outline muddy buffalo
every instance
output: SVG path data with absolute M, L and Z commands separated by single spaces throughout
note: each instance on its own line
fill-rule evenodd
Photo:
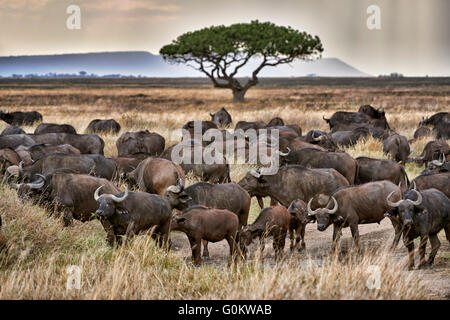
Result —
M 369 182 L 387 180 L 397 185 L 400 184 L 402 191 L 406 190 L 409 184 L 409 180 L 407 174 L 403 165 L 401 165 L 394 161 L 389 159 L 375 159 L 367 157 L 359 157 L 355 159 L 358 165 L 357 176 L 356 174 L 355 184 L 363 184 Z
M 181 167 L 171 161 L 165 159 L 153 157 L 149 157 L 139 163 L 135 170 L 132 171 L 123 175 L 123 178 L 131 185 L 137 185 L 141 191 L 157 194 L 163 197 L 168 187 L 176 184 L 179 179 L 184 182 L 185 176 Z
M 22 112 L 18 111 L 9 113 L 2 110 L 0 112 L 0 120 L 2 120 L 11 125 L 31 125 L 35 123 L 36 122 L 42 122 L 43 117 L 42 116 L 39 112 L 35 111 L 27 112 Z
M 66 124 L 43 123 L 41 123 L 36 127 L 36 128 L 34 132 L 35 135 L 49 133 L 62 133 L 77 134 L 76 130 L 75 129 L 72 125 Z
M 63 221 L 65 226 L 71 225 L 73 219 L 84 222 L 92 219 L 94 214 L 98 208 L 98 204 L 93 197 L 94 192 L 101 186 L 103 186 L 103 191 L 112 194 L 118 194 L 120 191 L 108 180 L 83 174 L 71 173 L 68 169 L 51 171 L 45 175 L 38 175 L 37 179 L 30 183 L 22 183 L 20 184 L 10 183 L 11 187 L 18 190 L 19 196 L 23 199 L 34 199 L 38 198 L 45 206 L 50 205 L 58 210 L 58 212 L 63 212 Z
M 280 157 L 282 163 L 291 164 L 296 164 L 311 168 L 334 168 L 346 178 L 351 186 L 354 183 L 357 171 L 357 162 L 348 154 L 341 152 L 330 152 L 307 148 L 307 149 L 298 150 L 290 152 L 285 156 Z
M 86 130 L 87 132 L 94 133 L 111 133 L 115 134 L 119 132 L 120 132 L 121 127 L 119 123 L 113 119 L 102 120 L 100 119 L 95 119 L 90 122 Z
M 93 198 L 99 205 L 95 213 L 100 217 L 100 220 L 107 234 L 107 241 L 112 245 L 115 243 L 122 243 L 122 235 L 127 237 L 141 233 L 154 228 L 152 234 L 152 238 L 157 239 L 158 246 L 168 245 L 171 219 L 171 209 L 167 201 L 157 195 L 144 192 L 130 192 L 126 189 L 120 193 L 106 193 L 99 194 L 103 187 L 102 185 L 95 190 Z
M 357 186 L 350 186 L 339 190 L 332 194 L 328 205 L 323 208 L 312 210 L 310 206 L 312 198 L 309 201 L 307 206 L 308 214 L 317 221 L 317 227 L 319 231 L 324 231 L 333 223 L 333 239 L 332 250 L 335 250 L 341 234 L 341 228 L 350 227 L 354 242 L 357 248 L 359 248 L 359 237 L 358 224 L 379 223 L 391 209 L 385 200 L 389 194 L 394 201 L 400 200 L 402 195 L 400 188 L 391 182 L 385 181 L 372 182 Z M 395 232 L 394 242 L 392 247 L 396 247 L 401 235 L 401 229 L 399 223 L 391 219 Z
M 244 178 L 239 181 L 239 185 L 247 191 L 252 196 L 266 197 L 269 196 L 287 208 L 293 200 L 299 199 L 306 201 L 318 194 L 324 194 L 329 195 L 336 190 L 341 187 L 349 185 L 347 179 L 334 169 L 312 169 L 297 165 L 288 165 L 280 168 L 276 174 L 270 175 L 265 175 L 258 171 L 253 169 L 248 172 Z
M 131 132 L 127 132 L 122 134 L 116 142 L 116 146 L 118 150 L 118 157 L 127 157 L 134 156 L 140 154 L 144 154 L 148 156 L 156 156 L 161 154 L 164 150 L 165 144 L 165 140 L 162 136 L 157 133 L 147 131 Z
M 174 215 L 172 221 L 171 230 L 184 232 L 188 236 L 192 251 L 192 258 L 195 265 L 200 265 L 202 260 L 201 253 L 201 240 L 209 242 L 217 242 L 225 239 L 228 243 L 230 250 L 230 262 L 235 258 L 238 253 L 236 239 L 239 226 L 239 222 L 237 216 L 231 211 L 224 209 L 209 208 L 204 206 L 195 205 L 185 210 L 182 214 Z
M 285 241 L 288 229 L 289 229 L 290 215 L 287 209 L 283 206 L 274 206 L 272 207 L 264 208 L 260 213 L 253 224 L 243 227 L 239 234 L 239 241 L 242 251 L 246 251 L 245 247 L 250 245 L 255 238 L 259 238 L 259 247 L 262 254 L 265 245 L 264 240 L 269 237 L 273 237 L 273 248 L 275 252 L 275 256 L 278 258 L 282 255 L 285 245 Z
M 428 267 L 432 265 L 440 245 L 438 234 L 444 228 L 446 237 L 450 243 L 450 201 L 448 197 L 440 191 L 436 189 L 428 189 L 420 191 L 412 188 L 401 200 L 392 200 L 390 193 L 386 199 L 388 204 L 397 210 L 392 215 L 397 215 L 402 225 L 403 237 L 404 243 L 408 250 L 409 256 L 408 269 L 414 269 L 414 239 L 420 236 L 419 252 L 420 260 L 418 268 Z M 428 260 L 425 259 L 426 244 L 429 239 L 431 246 L 431 251 Z
M 210 113 L 211 119 L 211 121 L 215 123 L 217 127 L 225 127 L 229 126 L 232 122 L 232 117 L 224 107 L 223 106 L 220 110 L 213 114 L 214 113 Z

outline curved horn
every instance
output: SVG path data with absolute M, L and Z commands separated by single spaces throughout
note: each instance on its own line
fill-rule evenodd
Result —
M 181 188 L 177 185 L 173 185 L 169 186 L 166 190 L 167 191 L 169 191 L 173 193 L 179 193 L 181 192 Z
M 408 199 L 406 200 L 408 201 L 415 206 L 417 206 L 421 204 L 423 199 L 421 193 L 414 189 L 411 191 L 414 191 L 417 195 L 417 200 L 415 201 Z
M 122 197 L 118 197 L 114 195 L 111 195 L 111 198 L 114 202 L 119 203 L 124 201 L 128 196 L 128 189 L 126 188 L 125 187 L 124 194 Z
M 312 134 L 312 139 L 315 141 L 321 141 L 321 135 L 320 135 L 317 137 L 315 137 L 315 130 Z
M 260 178 L 261 177 L 261 173 L 260 173 L 257 171 L 253 169 L 252 168 L 249 172 L 251 175 L 257 178 Z
M 286 153 L 282 153 L 284 152 L 279 151 L 279 155 L 282 156 L 288 156 L 290 154 L 291 150 L 289 147 L 287 147 L 285 148 L 289 151 Z
M 329 210 L 331 209 L 326 209 L 329 214 L 334 214 L 338 209 L 338 204 L 335 198 L 333 197 L 335 196 L 330 197 L 333 199 L 334 205 L 333 209 Z
M 210 111 L 209 114 L 211 117 L 214 117 L 214 113 L 213 115 Z
M 416 187 L 416 183 L 417 182 L 413 181 L 413 190 L 417 190 Z
M 101 186 L 97 188 L 94 194 L 94 198 L 96 202 L 97 201 L 100 199 L 99 193 L 100 189 L 105 185 L 101 185 Z
M 46 177 L 42 178 L 44 176 L 40 175 L 39 176 L 39 180 L 41 180 L 42 181 L 37 183 L 37 182 L 30 183 L 26 184 L 32 189 L 40 189 L 44 186 L 46 181 L 45 182 L 45 178 Z
M 311 203 L 313 199 L 314 198 L 311 198 L 308 203 L 307 205 L 307 209 L 308 215 L 312 216 L 313 214 L 314 216 L 315 212 L 319 210 L 320 209 L 317 209 L 313 211 L 311 208 Z
M 177 179 L 177 184 L 181 189 L 182 191 L 184 188 L 184 183 L 182 179 L 180 178 Z
M 441 161 L 437 160 L 435 160 L 431 161 L 431 165 L 432 164 L 439 167 L 443 165 L 445 162 L 445 156 L 443 152 L 442 155 L 442 159 Z
M 23 161 L 20 161 L 19 165 L 19 169 L 22 170 L 23 168 Z
M 18 184 L 11 182 L 10 183 L 10 178 L 14 176 L 13 174 L 10 174 L 7 179 L 7 183 L 14 189 L 18 190 L 22 184 Z
M 392 191 L 387 197 L 386 200 L 387 204 L 391 207 L 398 207 L 401 203 L 404 200 L 400 200 L 396 202 L 395 203 L 390 201 L 389 199 L 396 190 Z
M 327 121 L 331 120 L 326 118 L 325 118 L 324 114 L 323 116 L 323 120 Z

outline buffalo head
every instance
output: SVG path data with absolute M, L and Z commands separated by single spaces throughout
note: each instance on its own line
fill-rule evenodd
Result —
M 105 194 L 99 195 L 100 189 L 104 186 L 102 185 L 95 190 L 94 197 L 95 201 L 99 202 L 99 207 L 95 214 L 105 218 L 112 217 L 118 208 L 121 212 L 124 209 L 119 205 L 128 198 L 128 189 L 125 188 L 125 190 L 121 196 L 117 195 L 109 194 Z
M 184 190 L 184 184 L 182 180 L 183 179 L 178 179 L 176 185 L 169 186 L 166 191 L 165 194 L 165 198 L 169 203 L 172 209 L 173 208 L 177 208 L 181 210 L 185 209 L 188 205 L 186 204 L 192 199 Z
M 397 208 L 400 218 L 403 222 L 403 226 L 410 227 L 413 223 L 415 215 L 420 215 L 424 209 L 418 207 L 422 202 L 422 196 L 420 192 L 416 190 L 415 182 L 414 184 L 414 188 L 407 193 L 404 198 L 396 202 L 391 202 L 389 199 L 395 191 L 391 192 L 386 199 L 387 204 L 392 207 Z M 414 194 L 416 194 L 416 200 L 412 200 Z
M 269 183 L 265 177 L 259 170 L 252 169 L 237 183 L 248 192 L 250 196 L 261 196 L 263 197 L 267 195 L 267 188 L 269 187 Z
M 291 221 L 295 221 L 296 220 L 303 224 L 306 224 L 312 221 L 314 221 L 314 216 L 309 216 L 307 210 L 306 205 L 302 200 L 298 199 L 293 201 L 292 201 L 289 207 L 288 208 L 289 214 L 290 212 Z
M 7 179 L 8 184 L 14 189 L 17 190 L 19 198 L 23 201 L 29 200 L 30 199 L 39 194 L 41 194 L 44 189 L 45 183 L 46 185 L 46 177 L 40 174 L 35 174 L 38 178 L 34 181 L 30 183 L 15 183 L 10 181 L 13 176 L 12 173 Z
M 327 229 L 330 225 L 337 221 L 342 222 L 344 217 L 336 215 L 336 213 L 339 207 L 337 202 L 334 196 L 330 196 L 334 204 L 332 209 L 327 208 L 328 203 L 324 208 L 319 208 L 315 210 L 311 210 L 311 203 L 313 198 L 310 199 L 307 205 L 308 219 L 313 220 L 313 219 L 317 220 L 317 227 L 319 231 L 323 231 Z

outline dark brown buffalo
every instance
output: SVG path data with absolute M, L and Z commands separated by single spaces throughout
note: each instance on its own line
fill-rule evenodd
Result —
M 1 112 L 0 110 L 0 120 L 2 120 L 11 125 L 31 125 L 35 123 L 36 122 L 42 122 L 42 116 L 39 112 L 35 111 L 27 112 L 19 112 L 21 111 L 12 112 L 8 113 L 2 110 Z
M 192 251 L 192 258 L 195 265 L 200 265 L 202 261 L 201 252 L 201 243 L 206 241 L 209 242 L 217 242 L 225 239 L 228 243 L 230 250 L 230 262 L 234 259 L 238 251 L 236 240 L 239 226 L 239 222 L 237 216 L 229 210 L 212 208 L 197 205 L 187 208 L 182 214 L 174 215 L 171 224 L 171 230 L 184 232 L 188 236 Z
M 0 136 L 0 149 L 7 148 L 15 149 L 21 145 L 26 146 L 30 146 L 36 144 L 36 142 L 29 135 L 25 134 L 10 134 L 12 135 L 8 135 Z
M 273 117 L 275 118 L 271 119 L 267 125 L 267 127 L 284 126 L 285 124 L 282 118 L 278 117 Z
M 171 219 L 171 209 L 166 200 L 157 195 L 144 192 L 130 192 L 126 189 L 120 193 L 104 193 L 100 195 L 100 190 L 104 188 L 101 186 L 96 189 L 93 198 L 100 204 L 95 214 L 98 215 L 107 234 L 107 241 L 112 245 L 115 243 L 122 243 L 122 236 L 128 237 L 132 235 L 137 235 L 153 228 L 152 233 L 152 238 L 157 239 L 159 246 L 168 245 Z
M 450 120 L 446 121 L 448 122 L 443 122 L 436 125 L 433 129 L 433 135 L 438 139 L 442 139 L 447 140 L 445 139 L 450 139 Z
M 118 173 L 119 176 L 123 176 L 123 174 L 128 173 L 136 169 L 139 164 L 142 160 L 141 158 L 127 157 L 114 157 L 109 159 L 113 160 L 116 164 Z
M 371 118 L 375 119 L 379 119 L 385 117 L 385 114 L 384 109 L 380 108 L 376 109 L 370 105 L 361 105 L 358 111 L 360 113 L 364 113 L 370 116 Z
M 425 117 L 419 122 L 419 126 L 434 126 L 440 123 L 445 122 L 450 122 L 450 112 L 440 112 L 426 118 Z
M 15 126 L 8 126 L 2 131 L 0 135 L 2 136 L 6 135 L 19 134 L 26 134 L 26 133 L 22 128 Z
M 354 184 L 357 171 L 357 162 L 348 154 L 341 152 L 330 152 L 307 148 L 307 149 L 298 150 L 290 152 L 285 156 L 280 157 L 282 164 L 296 164 L 311 168 L 333 168 L 343 175 L 348 181 L 350 185 Z
M 408 142 L 411 143 L 421 139 L 423 139 L 431 135 L 431 131 L 428 127 L 424 127 L 422 126 L 417 129 L 416 130 L 414 133 L 413 139 Z
M 331 135 L 322 131 L 318 130 L 310 130 L 304 138 L 306 142 L 313 144 L 316 144 L 327 150 L 332 152 L 339 151 L 339 147 L 338 146 L 333 139 Z
M 240 121 L 236 124 L 235 129 L 236 130 L 240 129 L 244 131 L 245 131 L 249 129 L 253 129 L 255 130 L 262 129 L 266 128 L 266 123 L 262 122 L 263 121 L 253 122 L 244 121 Z
M 212 183 L 220 183 L 231 182 L 229 165 L 224 156 L 220 157 L 219 163 L 205 164 L 202 156 L 201 161 L 202 163 L 195 164 L 195 158 L 194 153 L 198 152 L 203 155 L 207 148 L 213 148 L 215 144 L 207 147 L 203 147 L 202 144 L 192 139 L 183 141 L 166 149 L 161 155 L 162 158 L 172 161 L 180 165 L 185 174 L 192 172 L 194 176 L 199 177 L 202 181 L 206 181 Z
M 409 144 L 406 137 L 398 134 L 394 134 L 385 139 L 383 145 L 383 151 L 385 154 L 389 154 L 391 158 L 397 162 L 401 162 L 403 165 L 406 164 L 408 158 L 411 152 Z
M 288 207 L 293 200 L 300 199 L 305 201 L 319 194 L 329 195 L 336 190 L 341 187 L 349 185 L 347 179 L 334 169 L 312 169 L 297 165 L 288 165 L 280 168 L 276 174 L 272 175 L 265 175 L 253 169 L 248 172 L 244 178 L 239 181 L 239 185 L 247 191 L 251 196 L 262 197 L 270 197 L 286 207 Z
M 120 131 L 121 127 L 119 123 L 113 119 L 102 120 L 100 119 L 95 119 L 90 122 L 86 130 L 87 132 L 94 133 L 112 133 L 116 134 Z
M 43 144 L 58 145 L 69 144 L 79 150 L 83 154 L 104 154 L 104 143 L 103 139 L 98 136 L 94 134 L 79 134 L 57 133 L 45 133 L 47 134 L 33 135 L 29 135 L 35 142 L 32 144 Z M 24 144 L 22 145 L 29 146 L 28 144 Z
M 91 173 L 95 176 L 112 180 L 116 172 L 116 167 L 115 162 L 100 155 L 73 155 L 51 154 L 35 162 L 31 166 L 24 168 L 21 166 L 11 166 L 6 170 L 11 174 L 23 177 L 26 179 L 30 180 L 37 174 L 46 174 L 54 170 L 59 169 L 66 168 L 82 174 L 89 174 Z
M 0 149 L 0 167 L 1 165 L 0 172 L 2 173 L 9 167 L 13 165 L 14 165 L 18 166 L 22 160 L 18 154 L 13 150 L 9 148 L 3 148 L 5 149 Z
M 180 178 L 184 183 L 185 176 L 181 167 L 171 161 L 165 159 L 153 157 L 149 157 L 139 163 L 135 170 L 125 174 L 123 178 L 131 184 L 129 185 L 137 185 L 141 191 L 157 194 L 163 197 L 168 187 L 176 184 Z
M 243 227 L 239 234 L 239 241 L 242 251 L 246 252 L 246 246 L 249 246 L 254 238 L 259 238 L 259 247 L 262 254 L 265 246 L 264 242 L 265 238 L 273 237 L 273 248 L 277 258 L 281 257 L 285 246 L 286 235 L 289 228 L 290 215 L 287 209 L 283 206 L 274 206 L 272 207 L 264 208 L 260 213 L 253 224 Z
M 75 129 L 72 125 L 66 124 L 43 123 L 41 123 L 36 127 L 36 128 L 34 132 L 35 135 L 49 133 L 64 133 L 77 134 L 76 130 Z
M 288 208 L 290 215 L 289 231 L 290 237 L 290 247 L 291 253 L 295 248 L 300 252 L 306 249 L 305 240 L 305 232 L 306 224 L 314 220 L 312 217 L 308 216 L 307 207 L 306 203 L 299 199 L 295 199 L 297 200 L 292 201 Z M 295 237 L 293 236 L 295 231 Z
M 421 165 L 425 164 L 426 167 L 430 161 L 434 160 L 438 160 L 441 156 L 443 153 L 445 156 L 450 155 L 450 147 L 446 141 L 440 140 L 436 140 L 438 141 L 429 141 L 425 146 L 420 156 L 413 159 L 417 164 L 421 166 Z
M 98 204 L 93 197 L 94 192 L 101 186 L 103 186 L 103 191 L 112 194 L 116 194 L 120 192 L 113 183 L 105 179 L 94 177 L 89 175 L 73 173 L 68 173 L 68 170 L 64 169 L 51 172 L 45 175 L 39 175 L 38 179 L 31 183 L 24 183 L 20 184 L 10 183 L 12 187 L 18 190 L 19 196 L 23 199 L 34 199 L 39 198 L 45 206 L 50 205 L 55 206 L 58 210 L 63 212 L 63 221 L 65 226 L 69 226 L 74 219 L 84 222 L 92 219 L 94 214 L 98 208 Z
M 161 154 L 164 150 L 165 144 L 165 140 L 162 136 L 157 133 L 146 131 L 132 132 L 127 132 L 121 135 L 116 142 L 119 157 L 127 157 L 132 156 L 138 154 L 145 154 L 149 156 L 156 156 Z
M 24 162 L 26 167 L 26 163 L 25 159 L 32 163 L 33 162 L 41 159 L 50 154 L 56 154 L 79 155 L 81 154 L 79 150 L 69 144 L 58 145 L 40 144 L 36 144 L 28 147 L 20 146 L 15 150 L 19 155 Z
M 317 220 L 317 227 L 319 231 L 324 231 L 333 223 L 333 239 L 332 250 L 335 250 L 338 241 L 341 234 L 341 228 L 350 227 L 353 239 L 357 248 L 359 248 L 359 237 L 358 224 L 379 223 L 391 209 L 386 200 L 387 196 L 391 195 L 392 200 L 397 201 L 401 199 L 402 195 L 400 188 L 391 182 L 385 181 L 370 182 L 359 186 L 350 186 L 339 190 L 332 194 L 328 205 L 324 208 L 320 208 L 313 211 L 310 206 L 312 198 L 309 201 L 307 206 L 308 214 Z M 399 223 L 395 220 L 391 219 L 394 227 L 395 233 L 393 248 L 397 246 L 401 233 L 401 229 Z
M 202 140 L 201 139 L 201 137 L 196 137 L 195 134 L 195 128 L 196 122 L 199 127 L 200 130 L 197 129 L 199 134 L 203 135 L 207 131 L 211 129 L 218 129 L 217 125 L 214 122 L 210 121 L 189 121 L 181 128 L 187 132 L 183 132 L 183 140 L 194 139 Z
M 450 161 L 446 161 L 445 155 L 443 154 L 442 153 L 442 158 L 439 160 L 435 160 L 431 161 L 429 165 L 419 174 L 421 175 L 427 175 L 439 173 L 450 172 Z
M 415 185 L 418 190 L 422 190 L 434 188 L 443 192 L 446 196 L 450 198 L 450 172 L 442 172 L 444 173 L 439 173 L 428 175 L 420 175 L 413 179 L 408 189 L 415 189 Z
M 447 240 L 450 242 L 450 201 L 448 197 L 437 189 L 427 189 L 420 192 L 414 189 L 407 192 L 402 199 L 397 201 L 391 199 L 390 195 L 386 198 L 387 203 L 397 210 L 391 214 L 397 216 L 403 228 L 403 241 L 408 250 L 409 256 L 408 269 L 414 269 L 414 239 L 420 236 L 419 252 L 420 260 L 418 268 L 428 267 L 432 265 L 440 245 L 438 234 L 444 228 Z M 425 259 L 426 244 L 429 239 L 431 246 L 431 251 L 428 260 Z
M 227 127 L 232 123 L 232 119 L 230 114 L 228 112 L 223 106 L 220 110 L 215 113 L 214 114 L 210 113 L 211 119 L 211 121 L 215 123 L 217 127 Z
M 365 138 L 371 136 L 377 139 L 384 139 L 388 137 L 388 132 L 381 128 L 371 127 L 356 127 L 351 130 L 343 131 L 338 131 L 331 133 L 331 138 L 334 143 L 339 146 L 347 147 L 355 145 L 360 139 Z
M 322 118 L 329 124 L 331 132 L 344 131 L 352 130 L 357 127 L 364 126 L 378 127 L 384 129 L 390 129 L 389 125 L 383 112 L 378 118 L 372 118 L 371 115 L 361 112 L 349 112 L 339 111 L 334 113 L 330 119 Z
M 355 159 L 358 165 L 357 176 L 356 174 L 355 184 L 363 184 L 369 182 L 387 180 L 397 185 L 401 184 L 400 185 L 402 191 L 406 190 L 409 183 L 409 180 L 407 174 L 403 165 L 401 165 L 394 161 L 389 159 L 375 159 L 367 157 L 359 157 Z

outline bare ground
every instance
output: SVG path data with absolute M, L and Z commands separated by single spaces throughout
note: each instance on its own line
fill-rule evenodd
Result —
M 407 271 L 405 266 L 405 273 L 413 273 L 413 276 L 418 276 L 427 289 L 431 299 L 450 299 L 450 243 L 445 239 L 445 235 L 442 231 L 440 235 L 441 246 L 436 257 L 434 265 L 430 269 L 426 269 Z M 324 257 L 328 255 L 331 243 L 332 233 L 332 226 L 323 232 L 318 231 L 315 224 L 308 224 L 306 230 L 306 252 L 302 253 L 295 252 L 290 254 L 289 247 L 289 238 L 286 239 L 286 244 L 285 249 L 286 259 L 301 259 L 308 263 L 315 263 L 320 265 Z M 394 234 L 392 226 L 388 219 L 384 219 L 380 224 L 359 225 L 361 247 L 366 249 L 383 248 L 387 248 L 392 242 Z M 218 267 L 223 267 L 227 265 L 229 254 L 229 248 L 227 242 L 225 240 L 218 242 L 209 244 L 210 258 L 202 263 Z M 187 261 L 190 261 L 191 256 L 191 252 L 188 240 L 184 234 L 176 232 L 171 234 L 174 250 Z M 264 253 L 264 266 L 270 267 L 276 264 L 272 247 L 272 239 L 267 239 Z M 352 239 L 350 229 L 345 227 L 341 238 L 340 249 L 343 256 L 352 246 Z M 406 267 L 408 258 L 406 249 L 401 240 L 398 246 L 393 253 L 385 253 L 392 254 L 393 259 L 402 261 Z M 250 259 L 254 259 L 257 248 L 257 240 L 254 240 L 249 249 L 251 253 Z M 418 242 L 416 239 L 416 266 L 418 263 L 418 255 L 417 248 Z M 428 243 L 426 254 L 430 253 L 430 247 Z

